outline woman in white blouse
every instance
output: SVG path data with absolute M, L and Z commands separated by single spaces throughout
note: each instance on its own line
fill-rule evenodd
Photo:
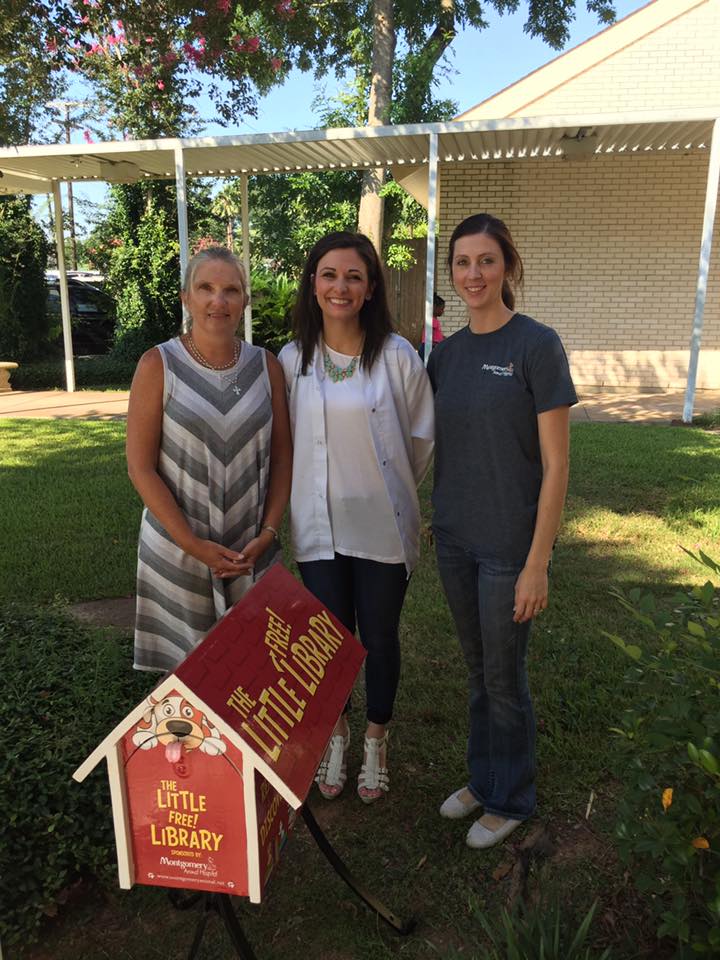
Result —
M 399 619 L 408 581 L 419 555 L 420 518 L 417 489 L 431 458 L 433 446 L 433 396 L 425 370 L 410 342 L 393 333 L 380 261 L 371 242 L 361 234 L 338 232 L 323 237 L 311 250 L 303 272 L 294 313 L 295 341 L 284 347 L 279 356 L 287 381 L 294 443 L 294 461 L 291 500 L 292 547 L 305 586 L 354 633 L 356 628 L 367 651 L 366 670 L 367 722 L 363 761 L 358 780 L 358 795 L 367 804 L 384 797 L 388 789 L 388 729 L 400 675 Z M 341 715 L 315 779 L 324 798 L 335 799 L 347 780 L 348 724 L 346 714 Z

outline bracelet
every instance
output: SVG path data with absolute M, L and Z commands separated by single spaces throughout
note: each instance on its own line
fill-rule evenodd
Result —
M 266 523 L 261 526 L 261 532 L 268 529 L 272 533 L 274 540 L 279 542 L 280 539 L 278 531 L 271 525 Z

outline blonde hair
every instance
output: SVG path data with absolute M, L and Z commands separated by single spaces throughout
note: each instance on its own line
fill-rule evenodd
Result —
M 239 273 L 244 294 L 247 298 L 248 286 L 244 266 L 237 256 L 225 247 L 218 245 L 208 247 L 197 252 L 188 263 L 183 278 L 182 289 L 183 293 L 189 293 L 192 287 L 195 271 L 204 263 L 218 260 L 233 266 Z

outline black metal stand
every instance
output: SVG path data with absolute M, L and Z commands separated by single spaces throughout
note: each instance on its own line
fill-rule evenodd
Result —
M 203 904 L 187 960 L 195 960 L 203 937 L 209 916 L 214 912 L 222 920 L 238 956 L 243 960 L 258 960 L 242 929 L 229 894 L 221 893 L 198 892 L 189 894 L 174 889 L 168 891 L 170 902 L 178 910 L 190 909 L 199 903 Z M 321 851 L 338 875 L 373 911 L 399 934 L 407 935 L 415 928 L 415 918 L 404 921 L 388 910 L 382 902 L 355 879 L 328 840 L 307 805 L 302 805 L 300 812 L 313 838 Z
M 355 879 L 338 855 L 319 826 L 308 806 L 305 804 L 301 807 L 300 812 L 307 826 L 321 851 L 336 872 L 344 881 L 378 916 L 386 922 L 398 933 L 404 936 L 410 933 L 414 929 L 416 922 L 413 917 L 404 922 L 394 914 L 376 897 Z
M 187 895 L 177 890 L 168 890 L 169 898 L 175 909 L 184 910 L 190 909 L 201 901 L 202 909 L 197 924 L 192 944 L 188 956 L 188 960 L 195 960 L 202 940 L 209 917 L 212 913 L 216 913 L 222 921 L 238 956 L 243 960 L 258 960 L 249 942 L 245 936 L 232 904 L 231 895 L 222 893 L 196 893 Z

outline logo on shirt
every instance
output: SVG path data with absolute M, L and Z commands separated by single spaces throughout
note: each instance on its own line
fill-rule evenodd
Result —
M 514 372 L 514 365 L 512 362 L 506 366 L 484 363 L 481 368 L 483 371 L 487 371 L 496 376 L 505 377 L 512 377 Z

